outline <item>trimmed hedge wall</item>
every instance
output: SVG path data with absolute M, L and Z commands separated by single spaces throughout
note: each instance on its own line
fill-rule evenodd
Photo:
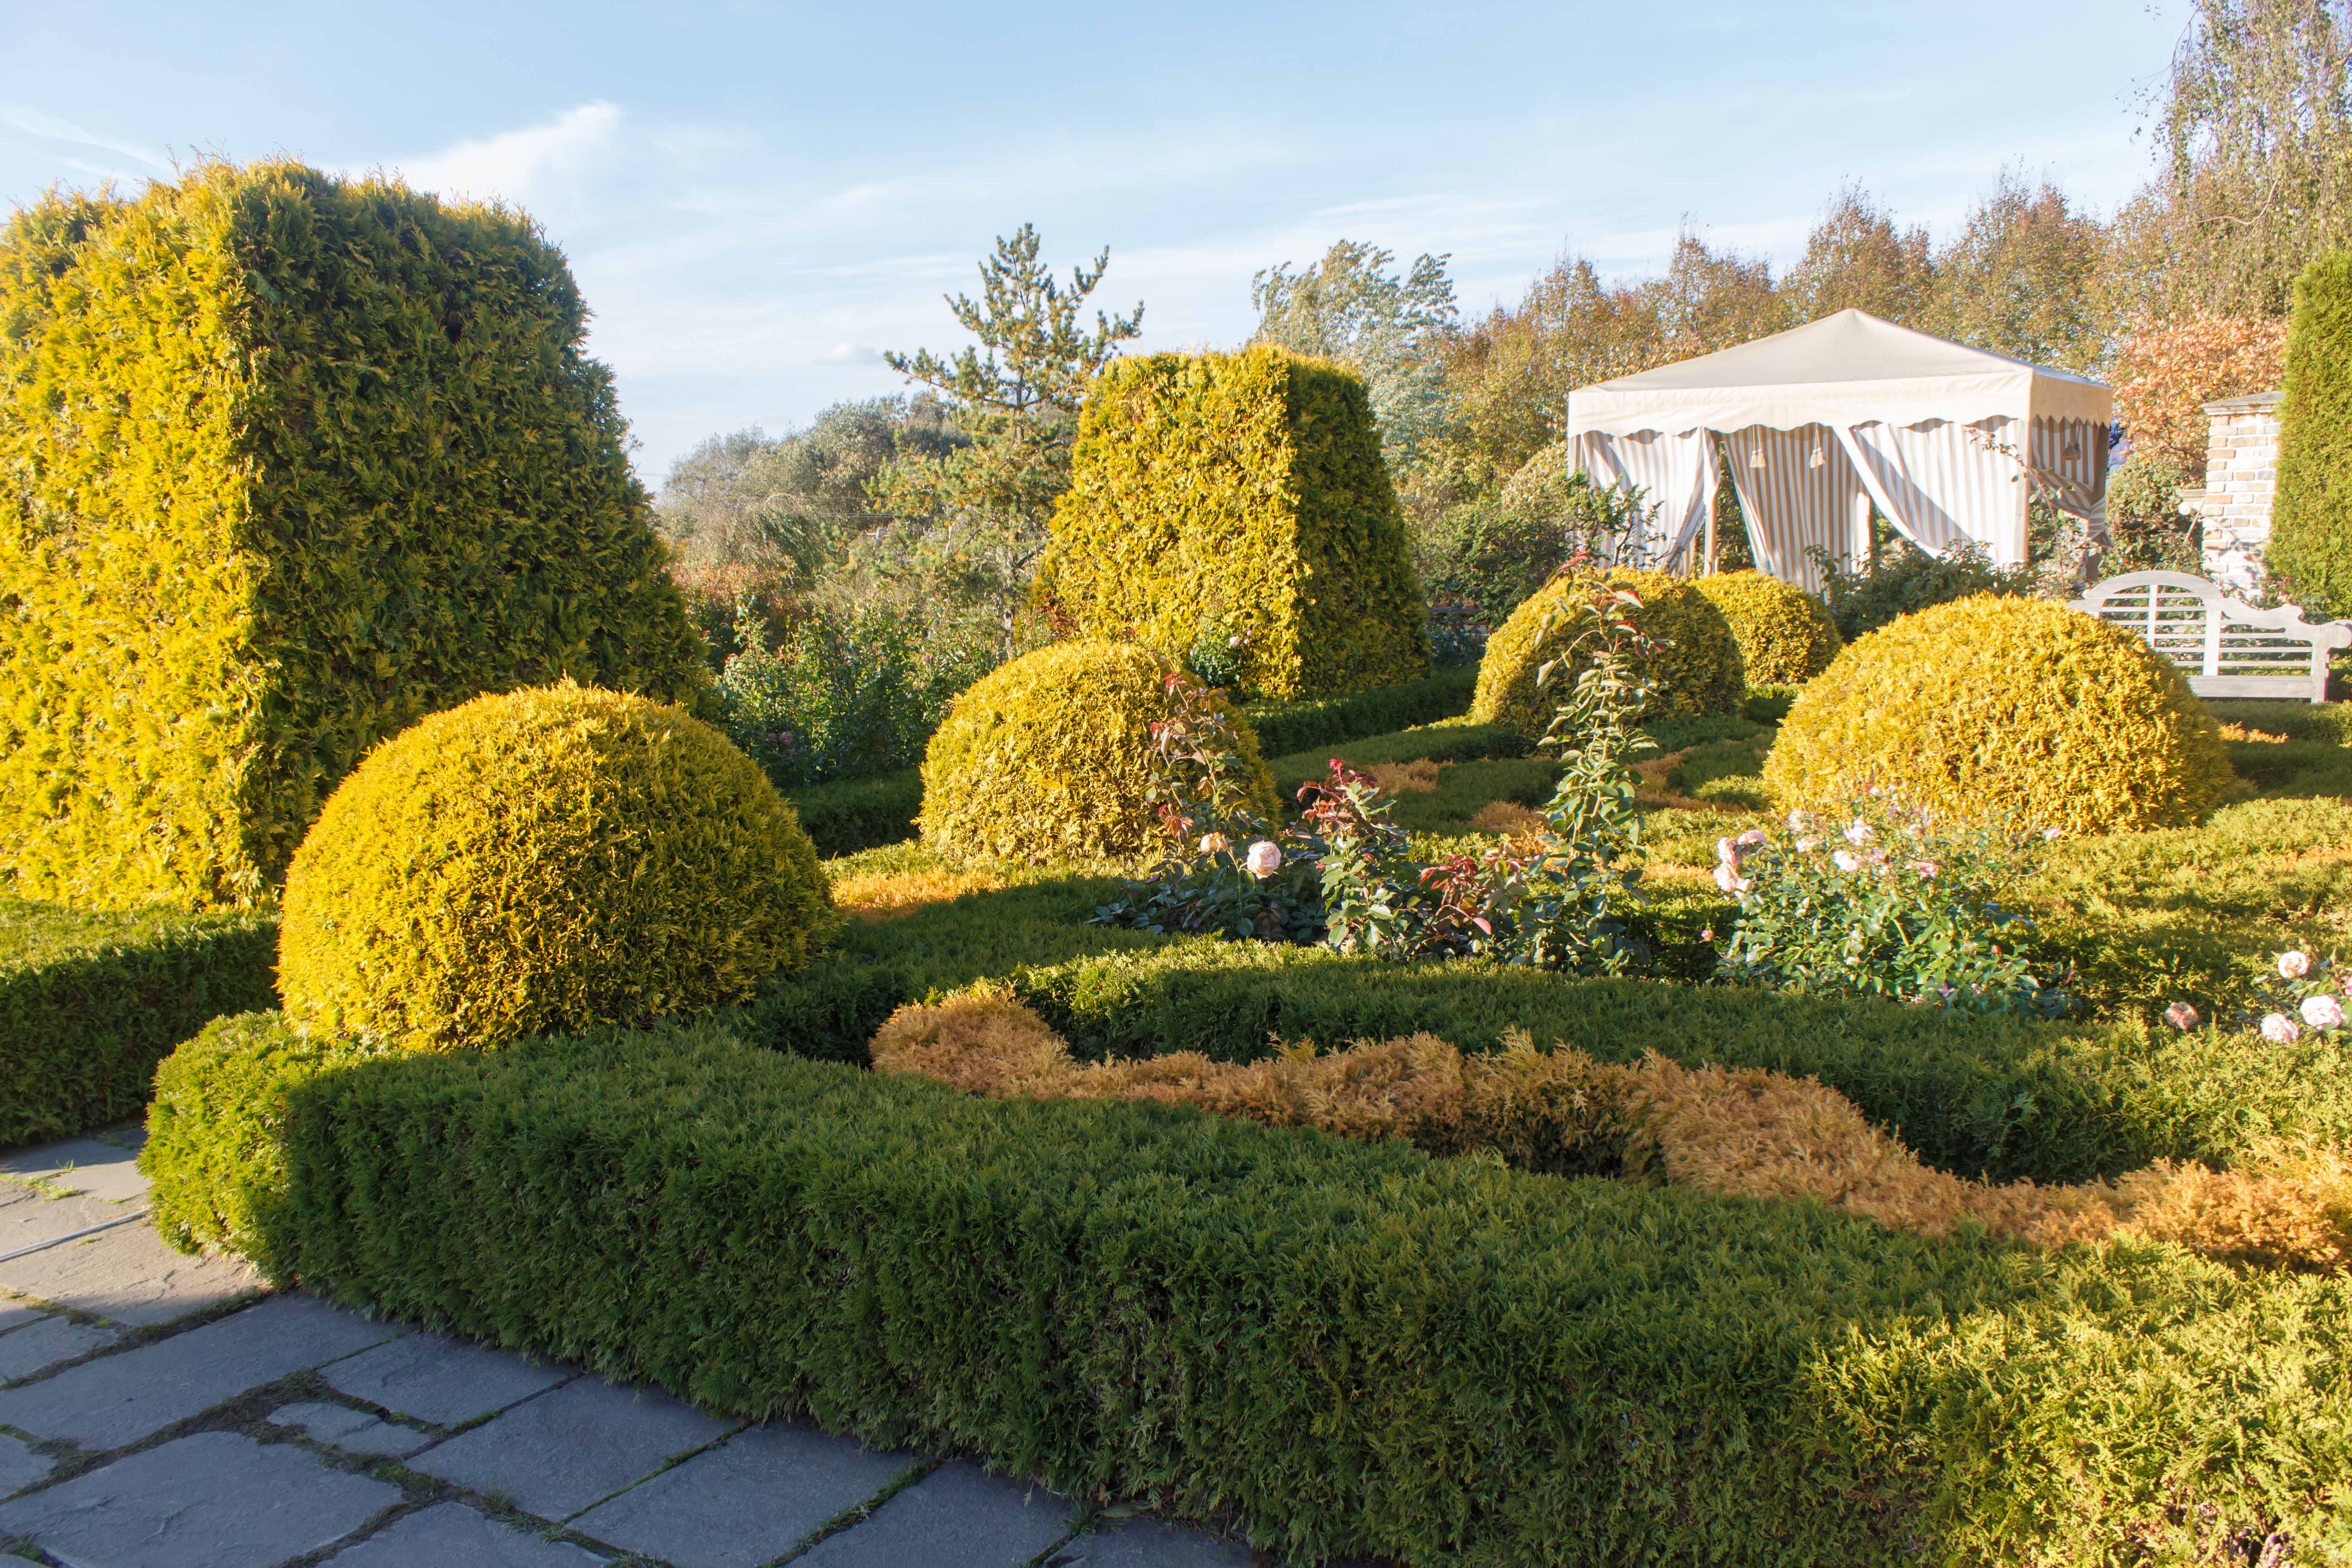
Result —
M 2352 251 L 2338 251 L 2310 262 L 2295 284 L 2288 336 L 2274 514 L 2264 562 L 2270 574 L 2286 579 L 2290 595 L 2325 616 L 2352 616 Z
M 242 167 L 209 163 L 130 202 L 56 195 L 18 214 L 0 235 L 0 662 L 9 672 L 0 721 L 0 859 L 17 894 L 100 907 L 249 902 L 268 894 L 326 795 L 375 741 L 466 698 L 561 679 L 681 700 L 700 681 L 700 645 L 665 568 L 646 492 L 631 474 L 609 372 L 582 353 L 587 312 L 561 254 L 526 216 L 274 161 Z
M 1420 679 L 1429 672 L 1424 599 L 1362 381 L 1334 364 L 1262 345 L 1230 354 L 1159 354 L 1114 361 L 1087 396 L 1074 451 L 1072 486 L 1057 506 L 1039 584 L 1087 637 L 1139 639 L 1181 662 L 1198 647 L 1236 666 L 1242 689 L 1275 700 L 1340 694 Z
M 1256 731 L 1261 753 L 1270 757 L 1379 736 L 1467 713 L 1477 679 L 1475 666 L 1438 672 L 1421 679 L 1339 697 L 1249 703 L 1239 710 Z
M 1803 1204 L 1721 1201 L 1610 1180 L 1570 1180 L 1144 1105 L 973 1100 L 933 1083 L 778 1058 L 709 1032 L 530 1044 L 504 1053 L 386 1058 L 303 1040 L 268 1019 L 236 1019 L 185 1047 L 166 1068 L 145 1155 L 160 1216 L 190 1238 L 232 1238 L 268 1271 L 336 1300 L 673 1390 L 710 1410 L 757 1418 L 802 1414 L 874 1443 L 959 1448 L 1089 1500 L 1129 1502 L 1234 1529 L 1284 1554 L 1368 1553 L 1410 1564 L 2095 1563 L 2219 1559 L 2277 1532 L 2318 1562 L 2347 1547 L 2337 1483 L 2352 1468 L 2352 1285 L 2340 1279 L 2233 1274 L 2172 1249 L 2122 1244 L 2052 1255 L 1901 1236 Z
M 920 833 L 915 820 L 921 808 L 922 784 L 919 767 L 910 767 L 895 773 L 866 778 L 839 780 L 785 792 L 821 857 L 827 858 L 918 837 Z
M 192 915 L 165 910 L 96 912 L 0 898 L 0 1148 L 79 1133 L 134 1116 L 145 1107 L 155 1064 L 215 1017 L 273 1006 L 278 922 L 274 913 L 255 910 Z

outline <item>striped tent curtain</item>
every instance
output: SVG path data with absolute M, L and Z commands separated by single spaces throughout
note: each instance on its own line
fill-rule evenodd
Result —
M 1579 469 L 1604 485 L 1638 486 L 1653 510 L 1647 528 L 1624 542 L 1620 555 L 1630 561 L 1664 558 L 1685 547 L 1711 513 L 1717 487 L 1716 438 L 1711 431 L 1696 430 L 1677 435 L 1650 430 L 1619 437 L 1590 434 L 1579 437 L 1574 453 Z
M 1937 554 L 1956 543 L 1972 541 L 1987 545 L 1996 562 L 2014 563 L 2024 559 L 2026 488 L 2020 483 L 2021 465 L 2010 433 L 2013 421 L 2000 416 L 1972 425 L 1936 419 L 1905 426 L 1868 421 L 1837 432 L 1874 505 L 1893 526 L 1921 549 Z
M 1854 524 L 1864 491 L 1853 463 L 1830 426 L 1811 425 L 1785 431 L 1759 426 L 1721 435 L 1735 489 L 1745 515 L 1751 549 L 1759 568 L 1778 579 L 1819 593 L 1822 575 L 1807 548 L 1817 548 L 1836 560 L 1851 556 Z
M 2106 427 L 2088 419 L 2038 416 L 2032 422 L 2031 461 L 2038 486 L 2061 510 L 2103 525 L 2108 453 Z

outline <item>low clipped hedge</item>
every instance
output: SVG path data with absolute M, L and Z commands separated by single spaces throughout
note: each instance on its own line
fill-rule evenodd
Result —
M 1478 673 L 1474 666 L 1441 671 L 1419 680 L 1339 697 L 1249 703 L 1240 710 L 1256 731 L 1261 752 L 1269 757 L 1316 748 L 1337 745 L 1465 714 L 1470 708 Z
M 2210 1560 L 2282 1535 L 2317 1562 L 2352 1547 L 2336 1489 L 2352 1466 L 2352 1391 L 2339 1373 L 2352 1331 L 2352 1286 L 2340 1279 L 2234 1274 L 2172 1249 L 2121 1243 L 2043 1256 L 1970 1240 L 1932 1244 L 1799 1203 L 1728 1202 L 1609 1180 L 1568 1180 L 1149 1105 L 975 1100 L 932 1083 L 780 1058 L 710 1031 L 529 1043 L 502 1053 L 381 1057 L 248 1018 L 217 1026 L 167 1064 L 145 1155 L 160 1217 L 184 1240 L 231 1240 L 270 1274 L 341 1301 L 671 1389 L 712 1411 L 754 1418 L 804 1415 L 874 1443 L 962 1449 L 1089 1500 L 1140 1503 L 1302 1558 L 1360 1552 L 1412 1564 L 2090 1563 Z
M 919 766 L 872 777 L 838 780 L 785 792 L 820 857 L 828 858 L 919 837 L 917 820 L 921 806 L 922 786 Z
M 192 914 L 166 909 L 100 913 L 28 900 L 0 900 L 0 1147 L 71 1135 L 137 1115 L 146 1103 L 155 1064 L 215 1017 L 273 1005 L 277 919 L 262 910 Z

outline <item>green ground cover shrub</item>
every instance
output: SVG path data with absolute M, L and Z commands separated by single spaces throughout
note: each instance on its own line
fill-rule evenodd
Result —
M 0 898 L 0 1148 L 71 1135 L 136 1115 L 146 1103 L 154 1066 L 214 1017 L 273 1006 L 278 924 L 274 911 L 260 910 L 189 914 L 163 908 L 103 912 Z
M 2352 614 L 2352 251 L 2339 250 L 2311 261 L 2295 284 L 2287 342 L 2274 517 L 2263 564 L 2285 593 L 2317 618 Z
M 715 1031 L 540 1043 L 501 1053 L 369 1058 L 252 1018 L 217 1026 L 167 1065 L 146 1155 L 160 1215 L 186 1237 L 232 1239 L 270 1274 L 356 1306 L 671 1389 L 718 1413 L 809 1417 L 871 1442 L 968 1450 L 1075 1495 L 1234 1527 L 1265 1548 L 1310 1559 L 1347 1552 L 1417 1563 L 1549 1564 L 1672 1560 L 1792 1564 L 2205 1558 L 2281 1531 L 2322 1557 L 2347 1546 L 2336 1489 L 2352 1458 L 2352 1392 L 2336 1373 L 2352 1332 L 2352 1289 L 2344 1279 L 2232 1272 L 2170 1248 L 2121 1243 L 2042 1255 L 1968 1239 L 1931 1244 L 1804 1204 L 1717 1200 L 1609 1180 L 1570 1180 L 1145 1105 L 977 1100 L 932 1083 L 750 1051 Z
M 1855 571 L 1824 553 L 1814 558 L 1823 576 L 1825 602 L 1840 636 L 1848 643 L 1920 609 L 1978 595 L 2024 596 L 2032 592 L 2032 570 L 1992 565 L 1983 546 L 1969 542 L 1957 542 L 1940 555 L 1928 553 L 1903 540 L 1867 571 Z
M 1338 365 L 1260 344 L 1235 353 L 1157 354 L 1116 360 L 1087 392 L 1072 458 L 1071 487 L 1057 505 L 1039 585 L 1087 637 L 1136 638 L 1219 683 L 1277 700 L 1340 694 L 1422 679 L 1429 671 L 1424 599 L 1362 381 Z
M 795 808 L 820 857 L 829 858 L 916 838 L 923 790 L 919 766 L 873 777 L 844 779 L 787 791 L 786 797 Z
M 677 700 L 698 689 L 702 657 L 629 460 L 609 372 L 583 353 L 587 310 L 562 255 L 528 217 L 509 208 L 454 204 L 378 179 L 348 181 L 279 159 L 242 167 L 206 162 L 129 200 L 55 194 L 16 215 L 0 238 L 0 466 L 13 476 L 0 501 L 0 664 L 8 668 L 0 732 L 0 865 L 16 895 L 105 907 L 240 903 L 267 898 L 327 795 L 376 741 L 476 694 L 571 679 Z
M 1442 670 L 1423 679 L 1339 696 L 1246 703 L 1240 711 L 1256 731 L 1261 750 L 1270 756 L 1341 744 L 1467 713 L 1477 678 L 1475 667 Z
M 1646 635 L 1664 644 L 1646 672 L 1656 685 L 1645 717 L 1652 721 L 1738 714 L 1746 689 L 1738 645 L 1722 612 L 1690 581 L 1663 573 L 1620 569 L 1606 574 L 1609 585 L 1638 593 L 1644 603 L 1635 617 Z M 1488 641 L 1470 715 L 1476 722 L 1513 724 L 1531 743 L 1542 736 L 1573 683 L 1578 668 L 1571 662 L 1557 668 L 1549 684 L 1538 685 L 1543 671 L 1565 654 L 1583 625 L 1575 610 L 1594 590 L 1591 577 L 1559 577 L 1523 603 Z

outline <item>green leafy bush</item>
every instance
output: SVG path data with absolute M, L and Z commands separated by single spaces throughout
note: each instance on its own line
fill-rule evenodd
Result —
M 2297 279 L 2288 334 L 2275 503 L 2264 565 L 2282 590 L 2316 619 L 2352 613 L 2352 251 L 2339 250 L 2312 261 Z
M 645 699 L 568 685 L 489 696 L 430 717 L 375 750 L 331 797 L 288 872 L 279 979 L 289 1014 L 307 1025 L 426 1048 L 498 1046 L 520 1036 L 697 1016 L 751 998 L 772 975 L 801 965 L 834 923 L 826 882 L 794 815 L 754 764 L 709 724 Z
M 887 609 L 867 608 L 841 613 L 815 609 L 795 621 L 775 648 L 755 643 L 728 660 L 718 685 L 726 732 L 782 789 L 886 773 L 915 763 L 953 699 L 994 665 L 993 649 L 946 637 L 929 636 L 915 618 Z
M 1261 345 L 1231 354 L 1160 354 L 1116 360 L 1089 390 L 1078 428 L 1070 488 L 1058 504 L 1039 586 L 1087 637 L 1134 638 L 1181 661 L 1203 647 L 1227 662 L 1239 689 L 1276 700 L 1341 694 L 1419 679 L 1429 672 L 1423 598 L 1362 382 L 1338 365 Z
M 583 353 L 588 312 L 561 254 L 527 216 L 505 207 L 456 205 L 376 178 L 347 182 L 281 159 L 241 167 L 208 162 L 131 200 L 53 195 L 15 216 L 0 239 L 0 664 L 8 669 L 0 731 L 0 860 L 17 895 L 103 907 L 233 903 L 266 898 L 328 795 L 376 741 L 477 694 L 571 679 L 682 700 L 701 682 L 701 646 L 666 567 L 606 369 Z
M 2104 577 L 2141 570 L 2175 570 L 2200 575 L 2204 573 L 2200 526 L 2184 506 L 2179 494 L 2187 477 L 2166 458 L 2135 452 L 2108 477 L 2105 507 L 2112 543 L 2099 568 Z
M 1940 554 L 1930 553 L 1899 540 L 1889 555 L 1861 573 L 1822 552 L 1811 556 L 1822 575 L 1830 616 L 1847 644 L 1906 615 L 1933 605 L 1978 595 L 2028 596 L 2033 589 L 2030 567 L 2004 568 L 1992 564 L 1983 545 L 1956 542 Z
M 1556 444 L 1538 454 L 1494 497 L 1469 500 L 1446 509 L 1418 542 L 1418 558 L 1423 583 L 1433 601 L 1465 604 L 1485 626 L 1500 627 L 1515 609 L 1574 559 L 1612 559 L 1645 510 L 1639 491 L 1602 486 L 1567 467 L 1565 444 Z
M 2277 1532 L 2332 1551 L 2343 1531 L 2330 1491 L 2352 1463 L 2352 1392 L 2337 1373 L 2352 1323 L 2345 1280 L 2231 1272 L 2171 1248 L 2124 1244 L 2042 1255 L 1965 1239 L 1934 1244 L 1802 1204 L 1720 1200 L 1604 1179 L 1565 1179 L 1148 1105 L 977 1100 L 932 1083 L 750 1051 L 715 1031 L 551 1042 L 491 1054 L 369 1057 L 239 1019 L 191 1044 L 166 1065 L 147 1154 L 160 1215 L 187 1239 L 233 1239 L 270 1274 L 345 1302 L 670 1388 L 716 1413 L 811 1418 L 877 1444 L 972 1451 L 1089 1501 L 1132 1503 L 1236 1530 L 1276 1553 L 1503 1565 L 1685 1560 L 1762 1564 L 2195 1559 Z
M 1758 571 L 1714 573 L 1691 581 L 1723 614 L 1740 648 L 1744 674 L 1750 689 L 1800 687 L 1828 667 L 1843 643 L 1822 600 Z
M 1724 615 L 1692 582 L 1662 573 L 1618 569 L 1601 578 L 1610 586 L 1633 592 L 1643 600 L 1635 617 L 1645 636 L 1660 646 L 1650 660 L 1651 721 L 1738 713 L 1747 689 L 1739 647 Z M 1478 723 L 1509 723 L 1531 742 L 1546 733 L 1574 678 L 1575 665 L 1563 658 L 1580 628 L 1575 609 L 1592 591 L 1592 578 L 1564 574 L 1520 605 L 1488 642 L 1470 715 Z
M 255 910 L 188 914 L 163 908 L 104 913 L 0 898 L 0 1148 L 80 1132 L 135 1115 L 146 1104 L 153 1067 L 164 1055 L 215 1017 L 273 1005 L 277 921 L 273 913 Z

